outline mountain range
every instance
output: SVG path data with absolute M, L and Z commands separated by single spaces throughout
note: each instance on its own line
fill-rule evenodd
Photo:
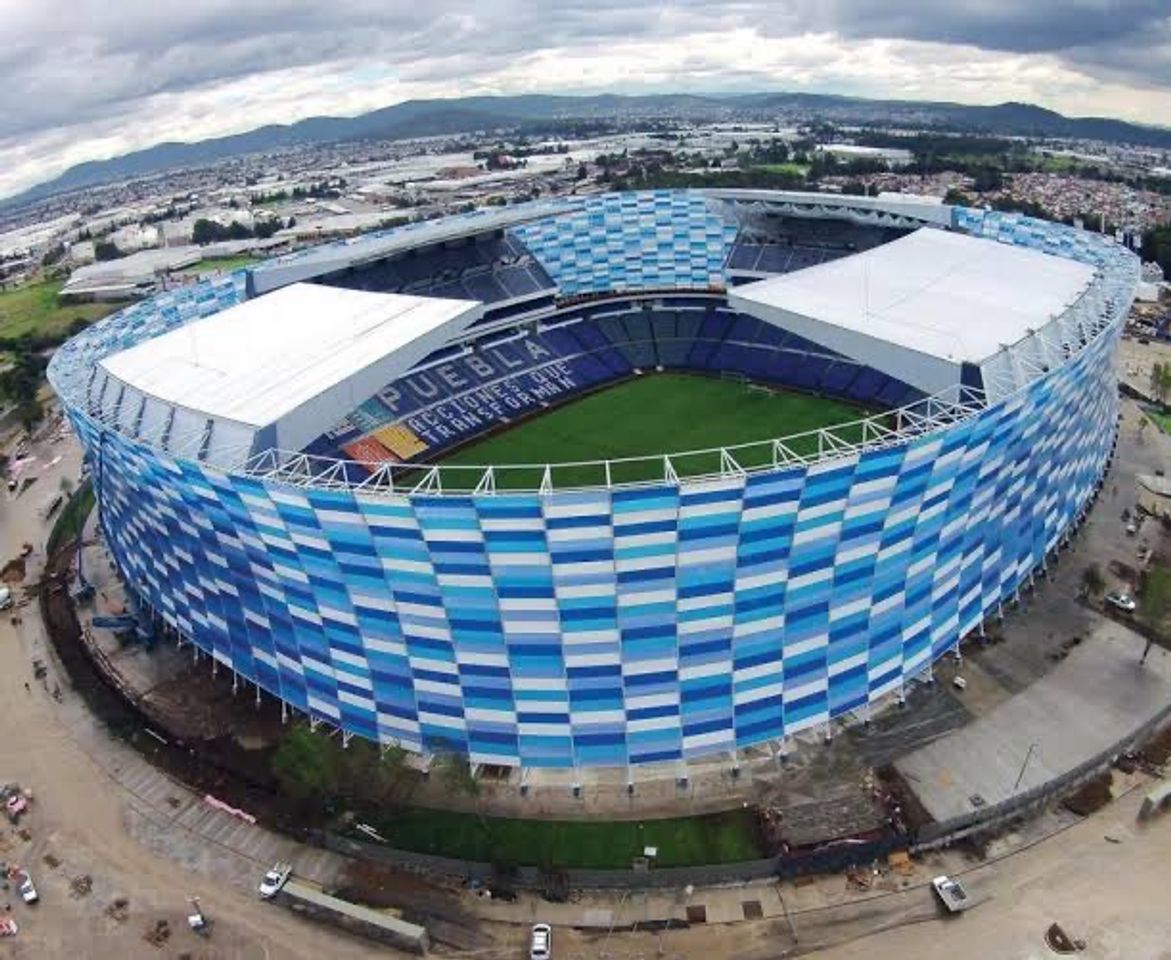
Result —
M 1141 125 L 1102 117 L 1070 117 L 1033 105 L 1013 102 L 984 106 L 953 103 L 871 99 L 806 93 L 759 93 L 728 95 L 557 96 L 533 95 L 408 101 L 353 117 L 313 117 L 286 125 L 266 125 L 244 133 L 187 143 L 167 142 L 110 159 L 86 162 L 70 168 L 59 176 L 1 202 L 0 206 L 17 206 L 57 194 L 174 169 L 197 166 L 248 154 L 265 153 L 298 146 L 367 140 L 396 140 L 583 121 L 681 118 L 694 121 L 733 120 L 822 120 L 839 123 L 881 124 L 1013 136 L 1097 140 L 1171 149 L 1171 128 Z

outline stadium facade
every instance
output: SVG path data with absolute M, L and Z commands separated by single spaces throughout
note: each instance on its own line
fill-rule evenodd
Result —
M 566 199 L 450 218 L 317 248 L 167 293 L 122 311 L 69 341 L 53 358 L 48 374 L 86 451 L 105 539 L 127 585 L 150 613 L 240 678 L 343 732 L 421 752 L 458 751 L 479 762 L 530 767 L 626 766 L 727 753 L 864 713 L 878 700 L 898 696 L 1037 575 L 1086 512 L 1112 455 L 1118 412 L 1114 349 L 1139 277 L 1138 259 L 1108 238 L 1026 217 L 905 200 L 748 191 L 661 192 Z M 431 465 L 455 445 L 586 390 L 657 368 L 717 372 L 852 400 L 877 411 L 862 422 L 737 448 L 606 462 L 465 469 Z M 411 336 L 401 336 L 411 299 L 445 304 Z

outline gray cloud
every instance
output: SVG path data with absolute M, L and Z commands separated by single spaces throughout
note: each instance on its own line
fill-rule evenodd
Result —
M 828 0 L 816 4 L 815 21 L 847 38 L 881 37 L 966 45 L 994 51 L 1055 54 L 1075 66 L 1105 78 L 1147 85 L 1171 84 L 1171 2 L 1160 0 L 1057 0 L 1030 3 L 1017 0 L 954 0 L 948 3 L 921 2 L 917 0 Z
M 902 43 L 888 71 L 872 64 L 874 93 L 915 90 L 916 78 L 941 80 L 938 54 L 922 44 L 998 53 L 1021 76 L 1004 78 L 1006 87 L 1043 102 L 1056 97 L 1020 68 L 1018 57 L 1138 90 L 1171 87 L 1171 4 L 1166 0 L 1058 0 L 1031 4 L 1013 0 L 761 0 L 650 2 L 643 0 L 430 0 L 424 4 L 393 0 L 194 0 L 181 4 L 144 0 L 76 0 L 5 0 L 0 7 L 0 167 L 22 165 L 1 182 L 30 178 L 29 167 L 39 156 L 53 168 L 78 155 L 102 155 L 166 135 L 193 138 L 301 116 L 308 105 L 330 113 L 369 108 L 359 84 L 371 73 L 400 96 L 544 88 L 560 90 L 645 87 L 641 70 L 625 67 L 605 76 L 576 61 L 576 73 L 550 66 L 518 77 L 518 67 L 543 51 L 582 52 L 607 63 L 617 49 L 640 43 L 647 52 L 647 76 L 664 64 L 675 64 L 678 89 L 736 87 L 750 78 L 800 85 L 805 81 L 866 93 L 872 85 L 841 53 L 878 40 Z M 740 63 L 717 38 L 709 50 L 694 39 L 737 35 L 780 44 L 789 60 Z M 832 49 L 812 42 L 800 51 L 784 42 L 811 35 L 830 36 L 838 45 Z M 291 85 L 285 97 L 264 82 Z M 957 96 L 969 80 L 953 75 Z M 319 73 L 317 90 L 303 72 Z M 690 59 L 674 56 L 686 44 Z M 996 69 L 980 60 L 977 72 Z
M 1060 52 L 1126 38 L 1141 38 L 1151 27 L 1166 26 L 1171 10 L 1166 0 L 1058 0 L 1030 3 L 1017 0 L 953 0 L 947 3 L 922 2 L 918 0 L 828 0 L 815 6 L 828 27 L 847 37 L 886 37 L 969 45 L 987 49 L 1021 53 Z

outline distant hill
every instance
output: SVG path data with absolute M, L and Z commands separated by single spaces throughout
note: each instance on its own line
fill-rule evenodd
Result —
M 81 163 L 53 179 L 0 203 L 9 207 L 60 193 L 172 169 L 195 166 L 247 154 L 264 153 L 301 145 L 376 139 L 393 140 L 521 127 L 556 121 L 680 117 L 695 120 L 740 119 L 823 119 L 836 122 L 905 124 L 1002 135 L 1092 139 L 1171 149 L 1171 129 L 1096 117 L 1071 118 L 1034 105 L 1013 102 L 987 106 L 972 106 L 954 103 L 881 100 L 803 93 L 763 93 L 734 95 L 568 96 L 533 95 L 409 101 L 350 118 L 313 117 L 288 125 L 268 125 L 248 132 L 190 143 L 167 142 L 111 159 Z

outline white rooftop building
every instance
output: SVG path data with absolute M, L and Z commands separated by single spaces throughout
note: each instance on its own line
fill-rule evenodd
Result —
M 736 288 L 728 294 L 731 306 L 822 345 L 932 394 L 971 380 L 962 368 L 970 364 L 985 373 L 1000 373 L 998 356 L 1059 318 L 1086 290 L 1095 274 L 1091 266 L 1028 249 L 933 229 L 923 229 L 863 253 Z M 984 376 L 986 390 L 993 376 Z
M 129 436 L 224 468 L 238 465 L 249 456 L 273 449 L 294 452 L 302 449 L 381 388 L 447 342 L 483 314 L 479 302 L 376 293 L 297 283 L 170 331 L 101 360 L 91 388 L 91 400 Z

